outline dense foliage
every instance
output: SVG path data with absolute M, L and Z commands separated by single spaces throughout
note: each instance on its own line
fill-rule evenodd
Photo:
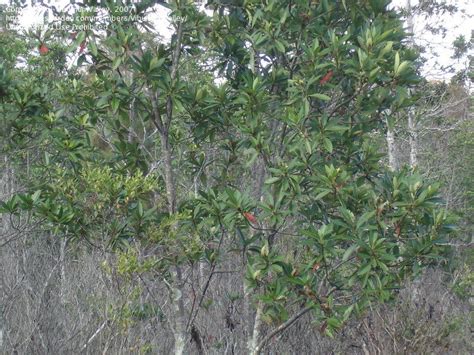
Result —
M 103 31 L 96 28 L 72 34 L 57 30 L 27 34 L 18 41 L 7 30 L 2 33 L 0 51 L 0 108 L 4 151 L 7 155 L 19 190 L 1 202 L 1 212 L 9 216 L 15 226 L 33 225 L 51 236 L 117 256 L 104 258 L 103 268 L 122 277 L 163 283 L 154 305 L 127 313 L 129 318 L 164 317 L 171 323 L 175 353 L 189 352 L 191 338 L 199 352 L 208 347 L 200 329 L 201 314 L 213 304 L 219 305 L 218 295 L 208 296 L 214 279 L 227 270 L 237 273 L 230 297 L 243 305 L 241 350 L 259 354 L 271 339 L 309 312 L 320 331 L 332 337 L 355 315 L 359 315 L 375 301 L 388 301 L 404 280 L 428 265 L 438 263 L 451 228 L 438 196 L 439 184 L 427 184 L 415 170 L 393 171 L 387 168 L 374 137 L 386 130 L 386 123 L 412 103 L 408 90 L 420 81 L 412 64 L 414 53 L 404 45 L 405 33 L 398 15 L 387 7 L 389 1 L 267 1 L 209 1 L 207 14 L 188 1 L 174 1 L 164 4 L 175 29 L 170 41 L 160 40 L 150 25 L 138 18 L 115 22 L 103 16 Z M 72 7 L 78 19 L 97 15 L 96 11 L 120 17 L 120 7 L 112 4 L 101 8 Z M 139 15 L 148 9 L 146 4 L 131 10 Z M 163 316 L 167 295 L 173 306 Z M 24 65 L 15 65 L 17 56 L 24 56 Z M 78 61 L 68 66 L 73 55 Z

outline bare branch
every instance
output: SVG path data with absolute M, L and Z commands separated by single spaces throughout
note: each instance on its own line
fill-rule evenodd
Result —
M 276 328 L 264 337 L 257 346 L 254 351 L 254 354 L 258 354 L 261 352 L 268 342 L 270 340 L 275 336 L 280 333 L 284 331 L 291 326 L 304 315 L 312 309 L 312 306 L 308 306 L 302 309 L 292 317 L 278 327 Z

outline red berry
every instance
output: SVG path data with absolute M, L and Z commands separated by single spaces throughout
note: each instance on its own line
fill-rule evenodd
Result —
M 46 55 L 48 53 L 49 49 L 43 42 L 39 47 L 39 51 L 41 55 Z

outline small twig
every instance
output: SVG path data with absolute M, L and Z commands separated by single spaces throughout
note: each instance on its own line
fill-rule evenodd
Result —
M 82 350 L 83 352 L 87 347 L 93 340 L 103 329 L 107 323 L 107 320 L 105 320 L 102 324 L 96 331 L 89 339 L 86 344 L 85 343 L 83 347 Z
M 210 273 L 207 279 L 202 292 L 201 293 L 195 312 L 194 312 L 194 303 L 193 306 L 192 311 L 189 319 L 186 326 L 186 329 L 191 329 L 202 305 L 205 296 L 213 276 L 216 272 L 215 271 L 217 264 L 218 263 L 214 262 L 211 267 Z M 224 239 L 225 231 L 223 227 L 221 225 L 221 232 L 222 232 L 217 251 L 219 251 L 222 245 L 223 239 Z

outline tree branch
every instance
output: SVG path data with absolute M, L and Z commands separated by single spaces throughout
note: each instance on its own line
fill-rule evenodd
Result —
M 254 350 L 253 354 L 257 355 L 261 352 L 268 342 L 270 340 L 276 335 L 284 331 L 295 323 L 301 317 L 312 309 L 312 306 L 309 306 L 302 309 L 292 317 L 278 327 L 276 328 L 268 334 L 262 339 Z

